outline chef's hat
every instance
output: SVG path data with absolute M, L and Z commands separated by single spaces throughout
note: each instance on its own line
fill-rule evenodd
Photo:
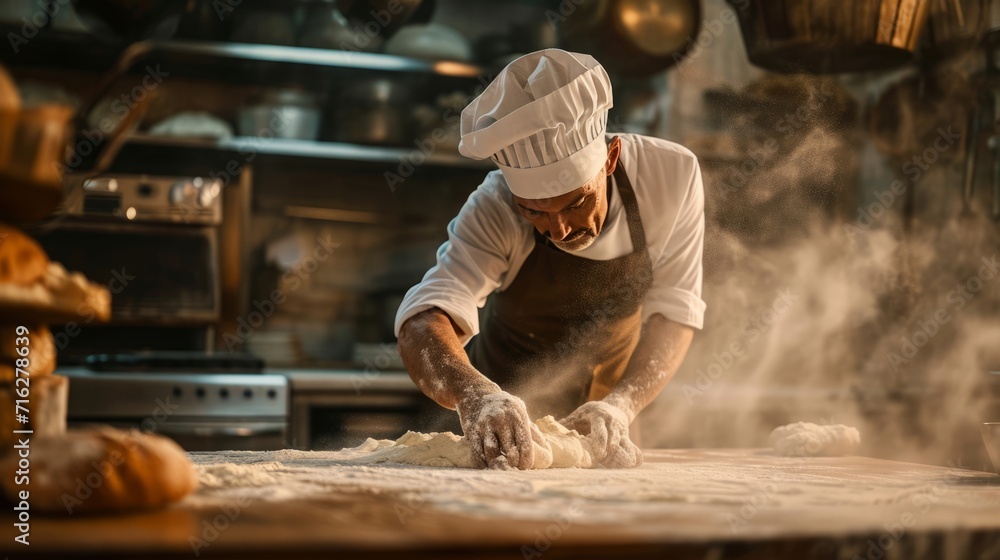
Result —
M 535 199 L 556 197 L 579 188 L 597 175 L 608 157 L 605 136 L 608 110 L 612 105 L 611 82 L 604 68 L 591 56 L 557 49 L 547 49 L 525 55 L 511 62 L 485 90 L 462 112 L 460 153 L 474 159 L 491 158 L 501 170 L 512 193 L 522 198 Z

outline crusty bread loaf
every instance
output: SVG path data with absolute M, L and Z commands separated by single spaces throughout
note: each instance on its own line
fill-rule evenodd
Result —
M 27 370 L 32 378 L 39 378 L 52 374 L 56 367 L 56 350 L 53 335 L 46 326 L 27 327 L 27 334 L 22 337 L 17 335 L 17 327 L 13 325 L 0 325 L 0 382 L 4 383 L 13 382 L 14 368 L 2 366 L 16 366 L 18 359 L 27 359 L 28 367 L 22 369 Z M 17 352 L 21 348 L 27 348 L 27 356 L 23 356 Z M 27 344 L 23 343 L 26 337 Z
M 33 284 L 26 286 L 0 283 L 0 315 L 7 323 L 16 321 L 20 324 L 58 323 L 79 322 L 89 323 L 94 320 L 105 322 L 111 317 L 111 296 L 107 288 L 89 282 L 81 273 L 69 272 L 59 263 L 49 263 L 40 279 Z
M 165 437 L 133 430 L 124 432 L 107 426 L 84 430 L 72 430 L 61 436 L 32 440 L 31 455 L 30 494 L 32 510 L 54 513 L 121 511 L 157 508 L 182 498 L 197 487 L 197 474 L 183 450 L 173 441 Z M 7 475 L 16 469 L 17 454 L 9 454 L 0 461 L 3 491 L 8 500 L 14 500 L 23 486 L 14 485 L 14 477 Z
M 44 377 L 27 379 L 27 385 L 22 382 L 8 382 L 0 383 L 0 442 L 5 450 L 10 449 L 10 445 L 16 442 L 19 434 L 14 434 L 13 430 L 29 429 L 34 431 L 32 439 L 56 436 L 65 433 L 68 401 L 68 378 L 62 376 L 51 375 Z M 28 422 L 22 423 L 17 420 L 15 411 L 17 400 L 21 398 L 26 386 L 28 390 L 27 416 Z M 12 378 L 15 373 L 12 367 L 0 364 L 0 375 Z
M 33 284 L 41 280 L 46 271 L 49 261 L 43 249 L 32 239 L 17 229 L 0 223 L 0 284 L 12 284 L 24 286 Z

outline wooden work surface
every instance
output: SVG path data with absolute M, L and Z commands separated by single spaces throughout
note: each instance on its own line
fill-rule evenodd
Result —
M 952 558 L 1000 558 L 1000 477 L 990 473 L 863 458 L 781 458 L 762 450 L 649 450 L 642 468 L 624 471 L 570 469 L 523 472 L 504 472 L 394 466 L 346 466 L 322 453 L 288 451 L 239 454 L 241 468 L 266 470 L 271 482 L 252 481 L 248 474 L 243 489 L 207 488 L 166 510 L 132 515 L 53 517 L 32 516 L 30 547 L 12 543 L 10 515 L 2 552 L 12 557 L 187 558 L 289 558 L 399 557 L 404 550 L 412 558 L 594 558 L 614 556 L 661 558 L 883 558 Z M 203 468 L 232 461 L 231 456 L 196 454 L 193 460 Z

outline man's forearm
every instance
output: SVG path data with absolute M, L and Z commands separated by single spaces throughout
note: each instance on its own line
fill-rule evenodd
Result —
M 644 326 L 637 346 L 622 377 L 603 400 L 623 409 L 632 419 L 656 397 L 673 377 L 687 354 L 694 332 L 692 328 L 672 321 L 659 314 L 653 314 Z
M 410 318 L 401 327 L 398 344 L 401 357 L 411 378 L 426 395 L 444 407 L 454 410 L 461 399 L 471 393 L 488 391 L 499 388 L 473 367 L 458 337 L 458 328 L 448 315 L 438 308 L 432 308 Z

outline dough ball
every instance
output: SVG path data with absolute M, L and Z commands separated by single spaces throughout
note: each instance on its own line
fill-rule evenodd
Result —
M 185 453 L 174 441 L 159 435 L 102 427 L 93 429 L 69 431 L 61 436 L 32 440 L 30 493 L 32 509 L 52 513 L 127 511 L 157 508 L 178 500 L 192 492 L 197 487 L 197 474 Z M 8 454 L 0 464 L 4 477 L 2 483 L 7 500 L 13 500 L 23 487 L 14 485 L 14 478 L 6 475 L 16 469 L 17 454 Z
M 811 423 L 800 422 L 779 427 L 772 431 L 769 439 L 772 446 L 780 455 L 800 457 L 810 456 L 840 456 L 853 454 L 860 445 L 860 432 L 855 428 L 843 425 L 819 425 Z
M 26 369 L 32 378 L 37 378 L 47 376 L 53 373 L 56 367 L 56 350 L 53 336 L 47 326 L 28 327 L 28 345 L 17 343 L 18 336 L 15 325 L 0 325 L 0 382 L 13 382 L 14 376 L 14 367 L 17 360 L 25 357 L 17 353 L 18 348 L 27 346 L 29 365 Z
M 0 284 L 10 284 L 25 286 L 33 284 L 41 280 L 49 263 L 48 257 L 38 243 L 15 228 L 0 223 Z

